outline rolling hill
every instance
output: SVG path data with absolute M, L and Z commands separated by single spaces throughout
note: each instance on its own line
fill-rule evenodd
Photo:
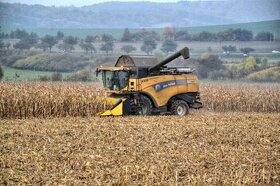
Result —
M 116 38 L 120 39 L 124 30 L 123 28 L 94 28 L 90 29 L 84 28 L 55 28 L 33 27 L 19 26 L 11 25 L 5 25 L 0 29 L 4 32 L 8 33 L 18 28 L 20 29 L 24 29 L 29 32 L 36 32 L 39 36 L 43 36 L 47 34 L 54 35 L 59 31 L 62 31 L 66 35 L 78 36 L 83 38 L 88 35 L 111 34 Z M 264 21 L 258 22 L 244 23 L 224 25 L 201 26 L 195 27 L 180 27 L 175 30 L 186 30 L 190 33 L 196 33 L 204 31 L 215 33 L 227 29 L 231 28 L 235 29 L 238 28 L 252 30 L 254 34 L 264 31 L 272 32 L 277 40 L 280 38 L 280 20 L 275 20 L 271 21 Z M 159 33 L 162 31 L 162 28 L 148 28 L 148 30 L 153 30 Z M 132 32 L 136 32 L 140 29 L 135 28 L 129 30 Z
M 280 19 L 280 13 L 279 9 L 280 5 L 280 0 L 246 0 L 239 0 L 213 1 L 181 1 L 177 3 L 164 3 L 142 2 L 111 2 L 96 4 L 91 6 L 79 7 L 50 7 L 39 5 L 11 4 L 12 3 L 0 3 L 0 26 L 11 25 L 21 27 L 33 27 L 56 28 L 118 28 L 156 28 L 171 25 L 177 27 L 187 27 L 213 25 L 220 25 L 263 21 Z

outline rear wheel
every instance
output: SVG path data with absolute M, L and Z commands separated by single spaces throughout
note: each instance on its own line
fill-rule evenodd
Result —
M 182 100 L 175 100 L 171 105 L 170 110 L 172 113 L 172 114 L 180 116 L 184 116 L 188 114 L 189 112 L 189 107 L 187 103 L 188 102 L 186 102 Z
M 152 103 L 149 98 L 148 98 L 145 96 L 140 96 L 140 98 L 138 102 L 138 115 L 151 115 L 152 111 Z

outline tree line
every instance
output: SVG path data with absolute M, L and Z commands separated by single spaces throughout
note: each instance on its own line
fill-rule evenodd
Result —
M 159 41 L 159 40 L 166 41 L 164 40 L 185 41 L 213 41 L 217 42 L 228 41 L 254 41 L 252 40 L 259 41 L 274 41 L 274 34 L 270 32 L 261 32 L 257 33 L 255 37 L 253 36 L 253 32 L 249 30 L 243 29 L 228 29 L 215 33 L 204 31 L 197 33 L 192 34 L 187 31 L 183 30 L 176 31 L 176 29 L 172 27 L 165 27 L 162 31 L 161 35 L 154 31 L 150 31 L 145 29 L 141 29 L 141 30 L 135 33 L 131 33 L 127 27 L 124 31 L 122 36 L 121 41 L 131 42 L 136 41 L 138 41 L 146 37 L 153 37 L 153 39 Z
M 147 37 L 151 37 L 157 41 L 163 40 L 162 41 L 166 40 L 185 41 L 244 41 L 274 41 L 275 39 L 273 33 L 264 31 L 258 33 L 254 36 L 252 31 L 250 30 L 238 28 L 239 29 L 231 29 L 233 28 L 228 29 L 215 33 L 204 31 L 197 33 L 192 34 L 185 30 L 177 30 L 173 27 L 166 27 L 162 29 L 161 33 L 151 30 L 145 29 L 141 29 L 136 32 L 132 32 L 127 28 L 124 29 L 122 36 L 119 41 L 128 42 L 132 42 L 143 41 Z M 13 39 L 22 39 L 27 37 L 30 35 L 37 35 L 34 33 L 29 34 L 29 33 L 23 29 L 17 29 L 10 32 L 11 33 L 0 32 L 0 39 L 8 38 Z M 57 37 L 60 38 L 64 36 L 63 32 L 59 31 Z M 110 35 L 113 40 L 118 40 L 111 35 Z M 94 35 L 95 39 L 98 39 L 98 35 Z
M 15 49 L 24 50 L 29 50 L 33 47 L 47 51 L 52 52 L 53 47 L 56 45 L 58 49 L 64 52 L 71 52 L 75 50 L 75 46 L 78 45 L 87 53 L 92 53 L 97 51 L 97 49 L 94 45 L 95 42 L 100 42 L 102 43 L 99 50 L 104 52 L 108 54 L 114 50 L 114 42 L 117 41 L 112 35 L 108 34 L 97 35 L 93 36 L 94 35 L 88 35 L 84 38 L 80 38 L 72 36 L 65 36 L 63 32 L 59 31 L 57 33 L 55 36 L 51 35 L 47 35 L 40 37 L 34 32 L 29 33 L 24 30 L 18 29 L 10 32 L 9 38 L 14 39 L 20 39 L 12 46 L 11 43 L 0 40 L 0 48 L 4 48 L 9 49 L 11 46 Z M 141 50 L 149 55 L 155 49 L 157 45 L 156 41 L 158 40 L 156 32 L 145 31 L 141 30 L 141 31 L 137 37 L 138 39 L 143 41 L 143 46 L 142 44 Z M 120 49 L 128 53 L 136 50 L 135 46 L 129 45 L 125 45 Z
M 105 42 L 101 46 L 100 50 L 105 51 L 107 54 L 109 51 L 113 51 L 114 41 L 115 40 L 113 36 L 108 34 L 104 34 L 100 36 L 93 36 L 89 35 L 84 39 L 72 36 L 65 36 L 63 32 L 59 31 L 57 33 L 55 36 L 51 35 L 47 35 L 40 37 L 34 32 L 29 33 L 24 30 L 17 29 L 17 30 L 11 32 L 9 38 L 12 39 L 19 39 L 19 41 L 15 43 L 12 47 L 15 49 L 26 50 L 30 50 L 32 47 L 40 49 L 51 52 L 53 47 L 56 45 L 62 51 L 67 52 L 71 52 L 75 49 L 75 45 L 79 44 L 81 48 L 85 50 L 85 53 L 97 51 L 92 42 L 99 41 Z M 0 48 L 4 48 L 8 49 L 11 47 L 11 43 L 0 40 Z
M 272 33 L 268 32 L 259 32 L 253 39 L 253 32 L 245 29 L 229 29 L 216 33 L 212 33 L 204 31 L 199 33 L 191 34 L 186 31 L 178 31 L 173 27 L 164 27 L 161 35 L 153 30 L 141 29 L 133 34 L 128 28 L 124 29 L 121 39 L 119 41 L 129 43 L 138 42 L 142 42 L 141 50 L 147 54 L 151 54 L 156 47 L 157 47 L 158 41 L 163 41 L 160 48 L 164 53 L 173 52 L 177 49 L 177 45 L 176 41 L 213 41 L 217 42 L 228 41 L 250 41 L 254 40 L 263 41 L 270 41 L 274 39 Z M 34 32 L 29 33 L 22 29 L 17 29 L 8 34 L 4 34 L 2 31 L 1 37 L 20 40 L 11 47 L 22 50 L 28 50 L 33 47 L 36 48 L 51 52 L 53 47 L 57 44 L 57 48 L 64 52 L 72 52 L 77 44 L 87 53 L 93 53 L 97 51 L 97 49 L 94 45 L 95 42 L 102 42 L 99 50 L 108 54 L 114 50 L 114 42 L 118 41 L 112 34 L 88 35 L 84 38 L 80 38 L 72 36 L 65 36 L 63 32 L 58 31 L 56 35 L 47 35 L 40 37 Z M 126 44 L 120 49 L 129 54 L 137 49 L 132 44 Z M 222 49 L 228 54 L 237 50 L 234 46 L 223 46 Z M 4 48 L 9 49 L 12 45 L 8 42 L 4 42 L 0 40 L 0 48 Z M 241 50 L 245 55 L 255 50 L 250 48 L 242 48 Z

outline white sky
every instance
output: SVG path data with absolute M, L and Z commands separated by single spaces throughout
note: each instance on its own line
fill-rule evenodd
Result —
M 60 6 L 72 6 L 70 5 L 78 6 L 82 6 L 95 4 L 104 2 L 117 1 L 115 0 L 0 0 L 0 2 L 18 3 L 31 4 L 40 4 L 48 6 L 53 6 L 51 5 Z M 125 2 L 132 1 L 143 1 L 160 2 L 177 2 L 181 0 L 116 0 L 119 1 L 127 1 Z M 190 0 L 188 1 L 192 1 L 194 0 Z

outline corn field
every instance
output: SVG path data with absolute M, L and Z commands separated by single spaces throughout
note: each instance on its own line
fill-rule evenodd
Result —
M 280 112 L 280 84 L 268 84 L 246 83 L 204 83 L 201 87 L 201 97 L 205 108 L 212 111 L 225 112 L 225 111 L 248 112 L 264 112 L 268 113 L 273 112 Z
M 94 116 L 106 109 L 105 97 L 105 93 L 98 84 L 61 83 L 10 83 L 2 82 L 0 85 L 0 115 L 2 118 L 6 118 L 51 117 L 80 116 Z M 225 83 L 204 83 L 201 87 L 201 96 L 204 108 L 210 111 L 227 112 L 280 112 L 280 84 L 252 84 L 246 83 L 242 84 L 232 83 L 227 84 Z
M 46 118 L 47 117 L 83 116 L 92 116 L 102 111 L 107 107 L 104 98 L 104 93 L 101 88 L 101 87 L 96 84 L 63 83 L 0 83 L 0 116 L 3 118 L 17 118 L 40 117 Z
M 108 108 L 104 99 L 104 91 L 100 85 L 92 83 L 26 83 L 0 82 L 0 185 L 149 185 L 174 185 L 178 186 L 191 185 L 279 185 L 280 181 L 280 88 L 280 84 L 222 83 L 202 83 L 200 92 L 204 108 L 190 113 L 187 117 L 180 117 L 165 115 L 145 117 L 130 116 L 122 117 L 92 117 Z
M 0 118 L 20 118 L 39 117 L 43 118 L 52 117 L 81 116 L 93 116 L 105 110 L 107 106 L 105 100 L 104 92 L 98 84 L 90 83 L 85 84 L 73 83 L 24 83 L 0 82 Z M 280 112 L 280 84 L 252 84 L 246 83 L 242 84 L 232 83 L 224 83 L 220 84 L 212 83 L 205 83 L 201 85 L 201 96 L 204 107 L 204 110 L 223 112 L 231 111 L 238 112 Z

